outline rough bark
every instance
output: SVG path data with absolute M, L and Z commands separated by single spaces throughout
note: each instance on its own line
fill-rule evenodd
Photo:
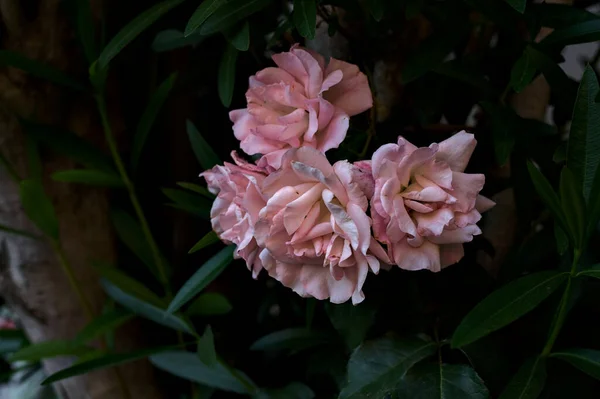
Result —
M 88 321 L 78 299 L 61 269 L 52 248 L 44 241 L 37 241 L 13 235 L 0 234 L 4 249 L 0 270 L 0 293 L 17 313 L 24 329 L 32 342 L 72 338 Z M 34 118 L 40 122 L 62 126 L 97 143 L 102 143 L 102 134 L 90 96 L 54 86 L 13 68 L 1 68 L 0 73 L 0 150 L 15 168 L 21 178 L 28 175 L 24 137 L 16 117 Z M 115 252 L 111 228 L 108 221 L 107 192 L 78 185 L 53 182 L 49 177 L 54 171 L 74 168 L 69 160 L 43 151 L 44 186 L 55 206 L 60 223 L 61 241 L 78 280 L 97 313 L 105 300 L 96 275 L 90 265 L 91 259 L 114 260 Z M 44 0 L 24 3 L 13 0 L 0 0 L 0 11 L 4 27 L 3 48 L 16 51 L 29 57 L 70 72 L 80 65 L 85 71 L 85 64 L 75 42 L 66 16 L 59 0 Z M 64 380 L 55 385 L 61 397 L 69 399 L 112 399 L 124 397 L 113 369 Z M 18 193 L 18 184 L 14 182 L 4 168 L 0 168 L 0 223 L 19 229 L 36 232 L 35 228 L 23 212 Z M 160 398 L 152 379 L 152 368 L 146 361 L 120 367 L 132 398 Z M 118 350 L 129 350 L 138 345 L 137 328 L 133 323 L 122 328 L 116 336 Z M 43 361 L 46 373 L 52 373 L 72 364 L 73 358 L 56 358 Z

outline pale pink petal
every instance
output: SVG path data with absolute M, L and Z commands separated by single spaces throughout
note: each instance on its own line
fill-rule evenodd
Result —
M 401 269 L 414 271 L 427 269 L 433 272 L 437 272 L 441 270 L 440 255 L 439 246 L 427 241 L 426 241 L 419 247 L 415 248 L 411 246 L 404 240 L 393 244 L 393 260 Z
M 317 148 L 324 152 L 328 150 L 339 146 L 346 136 L 349 125 L 349 118 L 347 114 L 337 111 L 332 117 L 329 123 L 322 133 L 319 137 Z
M 345 111 L 348 115 L 352 116 L 360 113 L 372 107 L 373 103 L 372 95 L 366 75 L 361 72 L 356 65 L 350 64 L 346 62 L 331 58 L 324 73 L 328 75 L 334 71 L 339 70 L 344 74 L 342 81 L 323 93 L 325 98 L 337 107 Z
M 464 249 L 462 244 L 449 244 L 445 245 L 440 245 L 440 253 L 441 267 L 443 268 L 456 263 L 460 261 L 464 255 Z
M 471 211 L 475 206 L 475 202 L 479 192 L 483 188 L 485 181 L 485 176 L 482 174 L 467 174 L 459 172 L 453 172 L 453 180 L 452 182 L 453 190 L 449 193 L 457 199 L 457 202 L 451 206 L 457 211 L 465 213 Z
M 476 199 L 475 208 L 476 208 L 478 212 L 482 213 L 490 209 L 496 205 L 496 203 L 490 199 L 481 195 L 478 195 Z
M 272 67 L 268 67 L 256 73 L 255 78 L 259 81 L 265 85 L 275 84 L 282 83 L 291 84 L 295 82 L 295 78 L 283 69 Z
M 233 127 L 234 135 L 238 140 L 242 140 L 248 136 L 256 127 L 256 123 L 253 117 L 249 114 L 247 109 L 239 109 L 237 110 L 232 110 L 229 114 L 230 120 L 234 123 Z
M 476 225 L 468 225 L 463 228 L 459 228 L 452 230 L 445 229 L 440 236 L 431 236 L 427 238 L 430 242 L 437 244 L 461 244 L 467 242 L 473 241 L 473 236 L 481 234 L 480 228 Z
M 466 133 L 465 131 L 462 131 L 439 143 L 439 149 L 435 159 L 445 161 L 454 172 L 462 172 L 464 171 L 475 148 L 477 143 L 473 134 Z
M 419 213 L 415 213 L 414 216 L 417 222 L 417 230 L 420 236 L 439 236 L 452 219 L 454 216 L 454 212 L 447 208 L 442 208 L 432 212 L 423 214 Z

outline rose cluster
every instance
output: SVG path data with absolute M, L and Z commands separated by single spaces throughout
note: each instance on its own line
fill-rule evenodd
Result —
M 400 136 L 396 144 L 382 145 L 370 159 L 352 163 L 341 161 L 331 164 L 324 154 L 327 150 L 338 147 L 345 137 L 351 117 L 372 107 L 372 96 L 366 76 L 354 65 L 332 58 L 328 61 L 310 50 L 293 46 L 290 51 L 272 56 L 277 67 L 269 67 L 250 77 L 246 108 L 232 111 L 233 130 L 245 154 L 262 156 L 256 163 L 247 162 L 232 151 L 233 163 L 224 163 L 202 173 L 211 192 L 217 196 L 211 211 L 212 227 L 222 240 L 236 245 L 235 256 L 245 260 L 254 277 L 264 268 L 274 278 L 300 295 L 340 303 L 350 300 L 356 305 L 364 299 L 362 288 L 368 274 L 395 265 L 406 270 L 428 269 L 435 272 L 460 260 L 464 254 L 462 245 L 481 232 L 476 224 L 484 211 L 495 204 L 479 194 L 484 184 L 484 175 L 463 173 L 477 142 L 471 134 L 461 132 L 438 144 L 418 148 Z

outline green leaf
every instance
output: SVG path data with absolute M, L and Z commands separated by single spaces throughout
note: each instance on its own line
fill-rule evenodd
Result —
M 156 118 L 160 110 L 167 98 L 172 88 L 177 77 L 177 72 L 174 72 L 158 87 L 151 97 L 145 110 L 137 126 L 136 132 L 133 140 L 131 156 L 131 163 L 133 171 L 137 168 L 141 154 L 149 133 Z
M 31 221 L 45 234 L 51 238 L 56 240 L 59 236 L 59 223 L 52 202 L 45 192 L 40 181 L 32 180 L 23 180 L 20 184 L 20 196 L 22 205 L 25 212 Z
M 97 317 L 83 328 L 78 334 L 74 340 L 80 344 L 84 344 L 100 337 L 116 329 L 120 326 L 133 318 L 133 315 L 127 311 L 120 309 L 115 309 Z
M 533 63 L 531 54 L 530 47 L 526 47 L 521 56 L 516 62 L 513 66 L 511 70 L 511 74 L 510 85 L 517 93 L 522 91 L 532 80 L 535 76 L 537 69 Z
M 196 10 L 192 15 L 187 24 L 184 32 L 184 36 L 187 37 L 194 33 L 218 8 L 222 6 L 228 2 L 228 0 L 203 0 Z
M 154 52 L 164 52 L 188 46 L 194 47 L 203 42 L 206 37 L 197 33 L 195 33 L 187 37 L 184 36 L 183 32 L 175 29 L 168 29 L 157 33 L 151 47 Z
M 549 47 L 561 47 L 567 45 L 591 42 L 600 40 L 600 19 L 596 19 L 573 24 L 572 24 L 563 28 L 555 30 L 543 40 L 540 42 L 540 46 Z
M 566 218 L 562 209 L 560 201 L 556 193 L 548 181 L 538 168 L 529 160 L 527 163 L 528 170 L 534 186 L 536 190 L 542 199 L 550 209 L 556 220 L 565 231 L 568 229 Z
M 589 203 L 593 181 L 600 162 L 600 104 L 595 102 L 595 98 L 600 92 L 599 84 L 594 70 L 588 65 L 581 80 L 573 113 L 573 119 L 571 125 L 568 145 L 567 160 L 567 165 L 582 183 L 584 197 Z
M 459 28 L 434 34 L 427 38 L 418 48 L 415 53 L 409 56 L 402 71 L 402 80 L 404 84 L 408 83 L 420 77 L 432 69 L 441 64 L 446 56 L 450 54 L 456 45 L 465 34 L 465 29 Z
M 115 285 L 102 278 L 101 283 L 108 296 L 115 300 L 117 302 L 134 313 L 164 326 L 193 335 L 195 333 L 190 326 L 182 319 L 153 305 L 128 294 Z
M 106 155 L 88 141 L 71 132 L 49 125 L 43 125 L 21 120 L 21 123 L 27 135 L 58 153 L 66 156 L 78 163 L 92 169 L 97 169 L 106 172 L 115 172 L 113 161 Z
M 143 284 L 137 280 L 132 278 L 120 270 L 113 266 L 105 266 L 94 264 L 95 270 L 104 278 L 123 291 L 143 301 L 159 307 L 164 307 L 165 305 L 162 299 L 161 299 L 153 292 Z
M 562 28 L 581 22 L 593 20 L 597 20 L 598 16 L 584 9 L 577 8 L 569 4 L 560 4 L 543 3 L 539 4 L 529 4 L 525 15 L 530 15 L 537 20 L 538 20 L 541 26 L 557 29 Z
M 560 195 L 562 208 L 569 228 L 569 232 L 577 248 L 581 248 L 584 235 L 586 231 L 586 219 L 585 201 L 582 194 L 581 185 L 569 167 L 565 166 L 562 170 L 560 180 Z
M 518 371 L 512 378 L 503 392 L 500 397 L 500 399 L 535 399 L 540 395 L 544 387 L 546 379 L 546 364 L 543 358 L 538 357 L 533 359 L 530 359 L 523 364 Z
M 589 237 L 594 230 L 595 230 L 600 219 L 600 201 L 596 200 L 592 200 L 588 202 L 588 211 L 589 215 L 588 220 L 588 225 L 586 233 L 586 237 Z M 594 199 L 600 198 L 600 165 L 596 172 L 589 198 Z
M 76 17 L 77 35 L 82 45 L 86 58 L 86 59 L 90 64 L 98 57 L 95 41 L 95 36 L 94 27 L 95 23 L 90 6 L 90 1 L 86 0 L 76 0 Z
M 554 226 L 554 234 L 557 250 L 559 254 L 559 255 L 563 255 L 567 250 L 569 245 L 569 241 L 568 237 L 562 228 L 555 221 Z
M 553 154 L 553 161 L 556 163 L 561 163 L 565 161 L 566 161 L 567 155 L 567 147 L 566 143 L 560 143 Z
M 490 116 L 496 161 L 500 165 L 504 165 L 509 159 L 515 144 L 515 136 L 517 120 L 518 118 L 512 109 L 485 101 L 480 103 L 485 112 Z
M 330 342 L 332 337 L 326 333 L 304 328 L 290 328 L 283 330 L 277 331 L 260 338 L 251 345 L 250 350 L 259 351 L 270 351 L 287 350 L 298 351 Z
M 356 306 L 348 303 L 342 304 L 334 304 L 328 303 L 324 306 L 332 324 L 338 332 L 343 337 L 348 348 L 352 350 L 362 342 L 375 319 L 376 314 L 376 310 L 367 304 L 363 303 Z
M 186 121 L 186 126 L 188 137 L 195 155 L 202 168 L 209 169 L 216 165 L 221 163 L 220 159 L 214 151 L 202 136 L 193 123 L 189 120 Z
M 19 53 L 7 50 L 0 50 L 0 65 L 12 67 L 22 70 L 34 76 L 51 82 L 57 84 L 77 90 L 85 90 L 84 86 L 61 71 L 55 68 L 35 60 L 30 59 Z
M 250 41 L 250 37 L 249 22 L 245 21 L 241 26 L 237 26 L 232 28 L 225 31 L 225 35 L 230 44 L 234 46 L 237 50 L 242 51 L 246 51 L 249 49 Z
M 204 187 L 201 186 L 193 183 L 183 182 L 177 182 L 176 184 L 183 188 L 197 193 L 202 195 L 211 200 L 215 200 L 215 195 L 214 195 Z
M 218 76 L 218 92 L 220 100 L 225 107 L 229 107 L 232 100 L 235 81 L 235 70 L 238 51 L 233 45 L 227 44 L 219 65 Z
M 17 229 L 4 225 L 0 225 L 0 231 L 1 231 L 5 233 L 13 234 L 29 238 L 35 239 L 39 239 L 43 238 L 32 233 Z
M 440 64 L 432 68 L 432 72 L 436 73 L 467 84 L 482 92 L 483 95 L 488 96 L 493 95 L 495 90 L 488 80 L 482 73 L 480 68 L 465 62 L 464 59 L 455 59 Z
M 201 295 L 195 300 L 194 300 L 185 312 L 186 315 L 191 316 L 197 316 L 195 315 L 206 316 L 221 315 L 229 313 L 232 309 L 232 306 L 228 299 L 223 295 L 218 293 L 206 293 Z
M 155 348 L 148 348 L 133 352 L 120 354 L 111 354 L 85 361 L 59 371 L 46 378 L 42 383 L 42 385 L 46 385 L 68 378 L 89 373 L 93 371 L 110 368 L 116 366 L 127 363 L 146 358 L 150 356 L 161 352 L 168 351 L 181 345 L 177 345 L 175 346 L 171 346 Z
M 584 276 L 592 277 L 595 278 L 600 279 L 600 264 L 595 264 L 597 265 L 594 265 L 588 269 L 580 271 L 577 275 L 577 277 Z
M 314 39 L 316 30 L 316 0 L 294 0 L 294 7 L 292 16 L 294 24 L 300 35 L 308 39 Z
M 384 0 L 367 0 L 366 3 L 367 8 L 368 8 L 371 15 L 375 21 L 379 22 L 383 18 L 385 10 L 385 5 L 386 5 Z
M 208 233 L 197 242 L 188 252 L 188 254 L 191 254 L 196 252 L 204 248 L 216 243 L 220 241 L 219 237 L 217 235 L 214 231 L 211 231 Z
M 258 393 L 255 399 L 311 399 L 315 398 L 315 394 L 309 387 L 304 384 L 297 382 L 292 382 L 283 388 L 277 389 L 266 389 Z
M 212 367 L 218 364 L 218 360 L 214 343 L 214 338 L 211 326 L 209 324 L 205 330 L 203 336 L 199 338 L 197 349 L 198 356 L 203 363 L 208 366 Z
M 525 10 L 527 4 L 527 0 L 506 0 L 507 3 L 517 11 L 522 14 L 526 11 Z
M 236 246 L 227 246 L 201 266 L 197 272 L 184 284 L 168 307 L 167 311 L 171 313 L 175 312 L 192 299 L 211 283 L 215 279 L 219 276 L 222 271 L 230 264 L 233 259 L 233 252 Z
M 260 10 L 272 2 L 269 0 L 230 0 L 220 7 L 207 18 L 199 29 L 200 34 L 206 35 L 221 31 L 231 27 L 240 21 Z
M 176 6 L 183 2 L 183 0 L 167 0 L 153 6 L 140 14 L 119 31 L 106 46 L 100 55 L 98 60 L 100 69 L 106 68 L 112 59 L 121 52 L 121 50 L 125 47 L 134 39 L 167 12 Z
M 60 340 L 50 340 L 29 345 L 16 352 L 10 356 L 10 361 L 13 362 L 18 361 L 37 362 L 43 359 L 61 356 L 73 356 L 80 355 L 90 350 L 90 349 L 72 341 Z
M 88 169 L 75 169 L 71 170 L 66 170 L 55 172 L 52 176 L 53 180 L 61 182 L 85 184 L 89 185 L 109 187 L 120 188 L 124 188 L 125 185 L 122 179 L 117 175 L 113 173 L 109 173 L 98 170 Z
M 391 338 L 382 338 L 377 340 L 367 342 L 358 347 L 351 355 L 348 365 L 348 385 L 340 392 L 339 399 L 358 399 L 367 397 L 382 398 L 396 390 L 406 373 L 413 365 L 435 353 L 437 346 L 434 342 L 429 342 L 414 338 L 395 339 Z
M 153 258 L 151 249 L 146 240 L 141 227 L 137 221 L 134 218 L 124 211 L 119 209 L 113 209 L 111 213 L 111 219 L 115 228 L 118 237 L 131 251 L 134 254 L 149 268 L 155 276 L 159 275 Z
M 393 397 L 397 399 L 428 399 L 432 398 L 449 399 L 489 399 L 489 393 L 484 383 L 477 373 L 469 366 L 457 364 L 439 364 L 426 363 L 420 364 L 410 369 L 399 385 L 398 390 Z
M 532 310 L 557 289 L 558 289 L 567 278 L 568 273 L 560 273 L 552 271 L 544 271 L 529 275 L 516 280 L 505 285 L 488 296 L 471 310 L 456 329 L 452 339 L 452 347 L 457 348 L 462 347 L 479 339 L 511 323 Z
M 164 194 L 178 205 L 180 209 L 186 210 L 207 220 L 210 220 L 210 212 L 212 204 L 205 198 L 189 192 L 177 189 L 162 188 L 161 190 Z
M 150 357 L 151 363 L 158 368 L 184 379 L 200 383 L 200 384 L 216 388 L 227 391 L 243 394 L 250 393 L 246 386 L 239 381 L 223 364 L 218 363 L 213 367 L 206 366 L 195 353 L 183 351 L 170 351 L 157 354 Z
M 565 361 L 592 377 L 596 379 L 600 380 L 600 351 L 596 350 L 580 348 L 575 348 L 559 352 L 552 353 L 549 357 L 557 358 Z

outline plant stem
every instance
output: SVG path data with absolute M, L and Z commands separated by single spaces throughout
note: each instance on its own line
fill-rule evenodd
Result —
M 64 252 L 63 248 L 57 240 L 52 240 L 52 246 L 55 252 L 60 265 L 67 278 L 72 289 L 78 297 L 80 304 L 84 311 L 88 320 L 91 321 L 94 317 L 93 308 L 81 288 L 75 276 L 74 271 Z
M 135 192 L 135 188 L 129 177 L 117 147 L 108 118 L 104 96 L 97 94 L 96 99 L 106 139 L 113 159 L 120 175 L 128 191 L 131 203 L 141 226 L 144 236 L 150 247 L 158 272 L 160 281 L 163 286 L 168 297 L 171 298 L 172 294 L 168 280 L 165 265 L 158 249 L 158 247 L 152 235 L 150 228 L 139 201 Z
M 575 276 L 579 260 L 581 255 L 581 251 L 575 248 L 573 261 L 567 283 L 566 287 L 561 298 L 558 311 L 552 331 L 550 333 L 547 341 L 542 352 L 542 356 L 545 357 L 551 353 L 553 347 L 562 327 L 568 311 L 568 304 L 571 298 L 570 297 L 572 289 L 572 280 Z

